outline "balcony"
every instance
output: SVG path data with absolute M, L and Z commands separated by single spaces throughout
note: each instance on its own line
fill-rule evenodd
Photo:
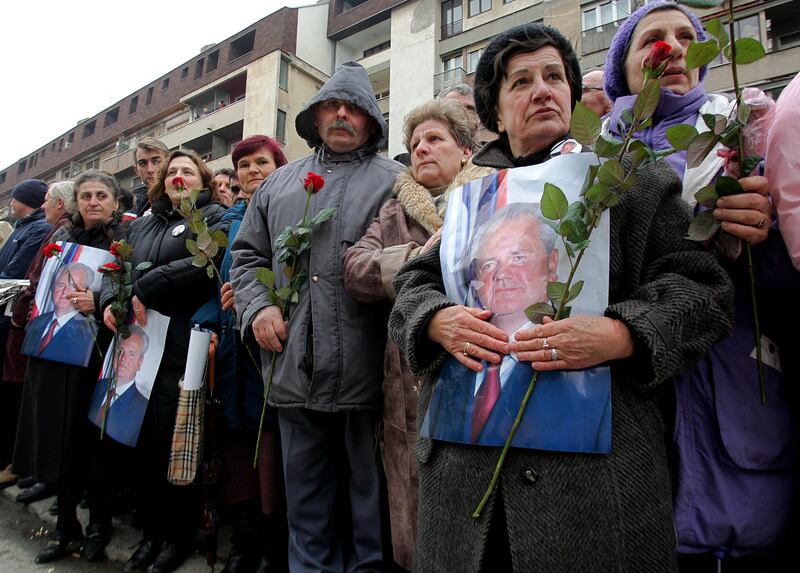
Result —
M 443 40 L 451 37 L 462 32 L 463 30 L 463 20 L 456 20 L 450 23 L 444 24 L 441 27 L 441 39 Z
M 611 42 L 619 27 L 627 19 L 625 18 L 605 24 L 604 25 L 582 31 L 581 36 L 581 54 L 585 55 L 605 50 L 609 48 Z
M 465 70 L 461 67 L 457 67 L 435 75 L 434 78 L 434 95 L 449 87 L 466 82 L 465 80 L 467 75 Z
M 210 112 L 197 118 L 193 121 L 169 131 L 159 138 L 171 149 L 175 148 L 189 141 L 195 140 L 203 136 L 244 120 L 245 110 L 245 100 L 241 99 L 222 108 Z

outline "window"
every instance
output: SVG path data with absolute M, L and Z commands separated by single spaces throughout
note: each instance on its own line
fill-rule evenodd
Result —
M 389 49 L 391 45 L 391 41 L 387 41 L 368 49 L 363 52 L 363 57 L 367 57 L 372 55 L 383 51 Z
M 491 0 L 469 0 L 469 18 L 485 12 L 491 10 Z
M 202 58 L 195 63 L 194 79 L 197 79 L 202 76 L 203 72 L 204 63 L 204 59 Z
M 181 79 L 188 77 L 189 69 L 188 65 L 181 70 Z
M 85 169 L 97 169 L 99 166 L 99 160 L 96 158 L 86 163 Z
M 108 126 L 112 125 L 118 121 L 119 111 L 119 106 L 105 113 L 104 127 L 108 127 Z
M 56 143 L 54 141 L 51 145 L 51 152 L 55 152 L 56 147 Z M 63 139 L 62 142 L 63 144 Z
M 219 54 L 219 49 L 214 52 L 210 54 L 209 53 L 206 70 L 206 74 L 216 70 L 218 66 Z
M 582 9 L 582 30 L 590 30 L 618 20 L 623 19 L 630 15 L 630 4 L 629 0 L 607 0 L 588 5 Z
M 462 31 L 463 13 L 462 0 L 448 0 L 442 3 L 442 38 L 445 39 L 461 32 Z
M 288 91 L 288 82 L 289 62 L 285 58 L 281 58 L 279 66 L 279 87 L 284 90 Z
M 475 72 L 479 61 L 482 54 L 483 54 L 484 48 L 479 49 L 468 53 L 467 73 L 470 74 Z
M 84 126 L 82 135 L 82 139 L 86 139 L 94 134 L 96 125 L 96 121 L 94 120 Z
M 459 68 L 463 68 L 463 57 L 461 53 L 458 53 L 443 57 L 443 67 L 444 71 L 450 71 L 455 70 Z
M 129 106 L 129 115 L 134 113 L 137 111 L 138 103 L 138 95 L 131 98 Z
M 761 41 L 760 30 L 760 24 L 759 15 L 757 14 L 734 21 L 735 38 L 740 38 L 749 37 Z M 721 53 L 708 65 L 713 66 L 721 65 L 728 62 L 728 59 Z M 726 22 L 725 26 L 726 32 L 729 29 Z
M 240 37 L 230 43 L 230 47 L 228 60 L 229 62 L 238 58 L 243 55 L 252 51 L 254 46 L 255 30 L 253 30 Z
M 169 88 L 170 80 L 169 78 L 165 78 L 162 82 L 162 86 L 161 87 L 162 91 L 166 90 Z
M 41 154 L 42 158 L 44 158 L 46 154 L 46 148 L 44 148 L 41 150 Z
M 0 172 L 0 184 L 1 184 L 5 183 L 6 179 L 6 172 L 2 172 L 1 174 Z
M 285 143 L 286 139 L 285 137 L 286 125 L 286 113 L 278 108 L 277 113 L 275 136 L 281 143 Z
M 18 169 L 17 173 L 20 174 L 24 173 L 24 172 L 26 168 L 26 161 L 23 161 L 18 164 Z
M 154 89 L 151 85 L 151 87 L 149 87 L 146 95 L 145 105 L 150 105 L 152 101 L 152 98 Z

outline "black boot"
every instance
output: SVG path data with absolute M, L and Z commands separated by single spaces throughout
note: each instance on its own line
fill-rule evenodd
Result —
M 254 573 L 258 567 L 261 559 L 261 553 L 258 546 L 261 530 L 261 515 L 257 504 L 247 501 L 240 505 L 234 526 L 231 541 L 232 547 L 227 563 L 222 573 Z
M 36 556 L 34 560 L 36 564 L 44 564 L 59 560 L 73 553 L 79 552 L 81 547 L 81 538 L 70 536 L 61 531 L 56 530 L 49 539 L 47 545 Z
M 287 573 L 289 569 L 288 566 L 288 528 L 285 516 L 273 516 L 264 516 L 264 536 L 262 539 L 263 552 L 261 562 L 255 573 Z
M 104 551 L 111 539 L 112 533 L 112 528 L 111 524 L 95 523 L 90 523 L 86 529 L 86 539 L 82 554 L 83 558 L 89 561 L 100 561 L 105 559 Z

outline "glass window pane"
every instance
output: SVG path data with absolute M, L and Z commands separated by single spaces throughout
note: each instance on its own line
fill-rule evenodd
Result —
M 597 26 L 596 19 L 596 9 L 592 8 L 583 12 L 583 29 L 586 30 L 594 28 Z
M 613 14 L 613 8 L 611 2 L 609 2 L 600 6 L 600 25 L 602 25 L 614 21 Z

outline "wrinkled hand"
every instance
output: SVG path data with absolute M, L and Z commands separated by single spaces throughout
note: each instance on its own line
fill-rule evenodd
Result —
M 218 347 L 219 343 L 219 337 L 216 332 L 212 331 L 210 334 L 210 346 Z
M 107 328 L 109 328 L 112 332 L 117 333 L 116 322 L 115 317 L 111 310 L 111 306 L 109 305 L 104 309 L 103 316 L 103 321 Z
M 260 310 L 256 315 L 252 323 L 252 329 L 257 343 L 263 348 L 275 352 L 281 352 L 283 349 L 282 343 L 286 338 L 286 334 L 288 326 L 288 321 L 284 321 L 280 308 L 276 306 L 269 306 Z
M 441 345 L 460 362 L 477 373 L 483 369 L 482 360 L 497 364 L 502 360 L 501 354 L 509 354 L 508 336 L 501 329 L 487 322 L 491 316 L 491 311 L 457 305 L 440 310 L 434 314 L 428 325 L 427 334 L 431 340 Z
M 420 249 L 420 254 L 423 254 L 428 251 L 437 243 L 441 240 L 441 227 L 432 235 Z
M 72 304 L 78 311 L 86 314 L 93 313 L 95 309 L 94 298 L 94 293 L 90 290 L 83 291 L 73 291 L 69 292 L 65 295 Z
M 147 309 L 135 294 L 132 299 L 132 306 L 135 318 L 137 323 L 141 326 L 145 326 L 147 321 L 146 313 Z
M 721 221 L 721 228 L 752 245 L 758 244 L 767 238 L 772 221 L 771 217 L 772 207 L 768 199 L 769 189 L 768 179 L 761 176 L 750 176 L 738 180 L 745 192 L 739 194 L 726 196 L 719 199 L 713 213 L 715 218 Z
M 221 300 L 221 307 L 224 312 L 233 308 L 235 303 L 234 298 L 234 294 L 231 282 L 227 282 L 222 285 L 220 292 Z
M 545 317 L 544 324 L 517 332 L 515 336 L 516 341 L 510 344 L 511 351 L 516 353 L 520 361 L 531 361 L 534 370 L 566 370 L 588 368 L 612 360 L 630 357 L 633 353 L 634 347 L 633 340 L 626 325 L 620 321 L 605 317 L 579 315 L 554 322 L 550 317 Z M 552 349 L 556 350 L 557 360 L 552 360 Z M 548 346 L 544 349 L 545 338 Z

